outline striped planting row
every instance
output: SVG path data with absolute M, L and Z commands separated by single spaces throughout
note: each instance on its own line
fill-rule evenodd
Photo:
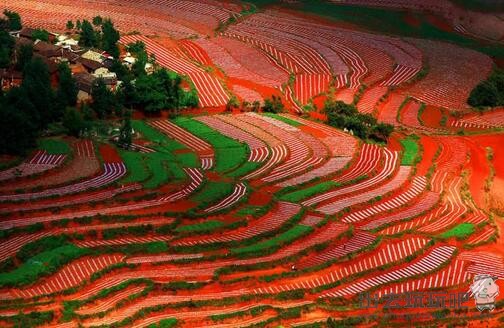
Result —
M 463 261 L 468 261 L 474 264 L 490 267 L 500 268 L 504 268 L 504 260 L 499 255 L 489 252 L 479 250 L 477 251 L 466 251 L 462 252 L 458 255 L 457 259 Z
M 208 56 L 202 48 L 195 43 L 189 40 L 180 40 L 179 44 L 188 54 L 188 55 L 199 63 L 205 66 L 210 66 L 212 63 Z
M 0 222 L 0 229 L 8 229 L 13 227 L 30 225 L 37 223 L 56 221 L 64 219 L 69 219 L 83 217 L 89 217 L 97 215 L 103 215 L 116 213 L 129 212 L 140 209 L 162 205 L 171 202 L 182 199 L 196 190 L 201 184 L 203 180 L 203 175 L 200 170 L 193 168 L 186 168 L 184 170 L 191 180 L 191 182 L 181 190 L 160 198 L 158 199 L 141 202 L 125 205 L 89 210 L 52 215 L 37 217 L 14 219 Z
M 210 170 L 214 165 L 214 156 L 212 155 L 202 155 L 200 158 L 201 166 L 202 170 Z
M 243 180 L 247 180 L 259 177 L 264 174 L 268 171 L 274 168 L 286 158 L 288 154 L 288 150 L 285 145 L 281 145 L 272 148 L 268 151 L 272 153 L 268 161 L 261 167 L 259 169 L 252 172 L 242 178 Z M 259 156 L 264 156 L 264 151 Z M 259 155 L 254 156 L 257 157 Z
M 66 157 L 66 155 L 51 155 L 44 151 L 38 150 L 29 160 L 9 169 L 0 172 L 0 181 L 28 176 L 34 174 L 38 174 L 56 167 L 62 163 Z
M 142 256 L 138 256 L 129 258 L 124 262 L 131 264 L 152 263 L 167 262 L 180 260 L 195 259 L 203 258 L 204 254 L 198 253 L 200 254 L 182 254 L 164 255 Z
M 408 190 L 386 201 L 370 207 L 360 211 L 352 212 L 349 216 L 344 217 L 342 221 L 347 223 L 354 222 L 358 222 L 382 212 L 389 211 L 400 207 L 406 204 L 421 194 L 425 190 L 427 183 L 427 179 L 422 176 L 416 176 L 413 180 L 412 184 Z
M 416 229 L 416 228 L 421 227 L 431 222 L 434 218 L 438 217 L 444 213 L 446 209 L 443 205 L 442 207 L 438 207 L 432 210 L 427 214 L 414 219 L 408 222 L 396 224 L 389 227 L 381 231 L 380 234 L 385 235 L 392 235 L 397 234 Z
M 182 128 L 168 120 L 158 120 L 149 122 L 151 125 L 158 129 L 165 134 L 181 143 L 185 145 L 196 152 L 213 153 L 212 146 L 208 143 Z
M 203 175 L 201 171 L 197 169 L 193 168 L 184 168 L 184 170 L 190 179 L 190 183 L 181 190 L 171 194 L 167 196 L 162 197 L 157 203 L 171 202 L 179 200 L 186 197 L 194 192 L 198 188 L 199 188 L 203 181 Z
M 321 202 L 365 189 L 380 183 L 386 179 L 393 171 L 398 157 L 397 153 L 384 149 L 385 164 L 381 171 L 375 176 L 358 183 L 332 191 L 327 192 L 313 197 L 301 203 L 305 206 L 311 206 Z M 368 174 L 373 167 L 378 163 L 380 147 L 372 146 L 366 147 L 366 144 L 363 148 L 361 156 L 358 163 L 350 172 L 339 178 L 334 180 L 338 182 L 353 179 L 364 174 Z
M 95 158 L 96 156 L 93 143 L 91 140 L 87 140 L 77 141 L 75 145 L 76 151 L 76 155 L 82 157 Z
M 476 85 L 487 78 L 491 72 L 493 63 L 490 57 L 479 52 L 464 48 L 459 47 L 448 43 L 443 43 L 430 40 L 409 40 L 421 49 L 429 65 L 429 69 L 425 77 L 414 84 L 408 89 L 408 94 L 417 99 L 427 104 L 455 110 L 459 110 L 469 108 L 467 101 L 471 91 L 476 87 Z
M 14 256 L 24 245 L 38 240 L 44 237 L 61 234 L 84 233 L 82 232 L 119 228 L 124 228 L 143 225 L 150 225 L 157 226 L 169 224 L 173 222 L 173 218 L 165 218 L 161 219 L 157 218 L 155 219 L 147 220 L 143 220 L 139 222 L 124 222 L 104 224 L 95 224 L 69 228 L 45 229 L 44 231 L 28 234 L 17 235 L 7 240 L 3 241 L 0 251 L 0 262 L 5 260 L 11 256 Z
M 304 112 L 303 108 L 299 105 L 296 99 L 294 99 L 294 93 L 292 90 L 291 86 L 288 86 L 284 87 L 283 91 L 287 100 L 291 106 L 291 107 L 296 113 L 300 114 Z
M 307 104 L 310 99 L 328 90 L 331 77 L 330 75 L 322 74 L 300 74 L 296 76 L 294 84 L 294 93 L 297 100 L 302 104 Z
M 41 238 L 51 235 L 50 231 L 43 231 L 30 234 L 22 234 L 11 238 L 7 240 L 2 241 L 2 246 L 0 249 L 0 263 L 12 256 L 16 254 L 23 246 L 27 244 L 35 241 Z
M 105 240 L 107 239 L 100 240 L 78 241 L 75 242 L 78 246 L 83 247 L 91 248 L 105 246 L 123 245 L 134 244 L 157 242 L 164 242 L 169 241 L 174 237 L 170 236 L 149 236 L 147 237 L 128 237 L 113 239 Z
M 317 207 L 316 210 L 325 214 L 334 214 L 343 209 L 347 207 L 366 202 L 393 191 L 400 187 L 400 186 L 406 182 L 411 171 L 411 167 L 407 166 L 401 166 L 398 171 L 397 175 L 394 176 L 391 180 L 386 183 L 375 189 L 364 192 L 338 200 L 323 204 Z
M 320 297 L 339 297 L 358 294 L 372 288 L 401 279 L 403 279 L 422 274 L 427 273 L 436 269 L 451 258 L 456 249 L 456 246 L 440 246 L 435 248 L 428 254 L 413 263 L 401 268 L 392 270 L 386 273 L 378 275 L 374 277 L 363 279 L 345 286 L 340 287 L 323 293 Z
M 208 213 L 212 212 L 219 211 L 232 206 L 238 202 L 246 195 L 247 189 L 246 185 L 243 183 L 240 183 L 236 184 L 234 189 L 232 193 L 227 197 L 220 201 L 219 203 L 204 210 L 204 212 Z
M 435 273 L 424 278 L 414 280 L 401 283 L 381 289 L 375 293 L 379 297 L 390 294 L 399 294 L 437 288 L 448 288 L 466 283 L 473 275 L 465 270 L 466 263 L 463 261 L 456 260 L 445 268 Z
M 389 78 L 381 83 L 380 85 L 389 87 L 390 86 L 396 86 L 407 81 L 408 81 L 414 77 L 418 74 L 421 68 L 419 67 L 410 67 L 402 65 L 397 65 L 394 70 L 393 75 Z
M 240 85 L 234 84 L 232 88 L 233 93 L 240 99 L 241 99 L 243 103 L 247 102 L 250 105 L 254 103 L 255 102 L 264 103 L 264 100 L 260 93 L 254 90 Z
M 126 288 L 107 297 L 94 302 L 93 304 L 87 305 L 75 311 L 78 315 L 90 315 L 106 311 L 111 309 L 120 301 L 127 299 L 131 295 L 139 293 L 145 289 L 146 285 L 131 285 Z
M 413 237 L 405 240 L 389 244 L 376 253 L 372 255 L 367 256 L 352 264 L 343 264 L 337 269 L 323 275 L 319 274 L 312 278 L 308 277 L 302 280 L 297 279 L 295 282 L 275 285 L 270 287 L 262 287 L 252 290 L 256 294 L 268 294 L 300 289 L 309 289 L 331 284 L 341 280 L 346 277 L 370 270 L 395 262 L 403 260 L 426 246 L 428 239 L 421 237 Z
M 268 156 L 268 149 L 266 144 L 260 139 L 251 134 L 244 131 L 230 124 L 218 119 L 214 116 L 201 116 L 194 118 L 197 120 L 220 132 L 220 133 L 229 137 L 235 139 L 248 145 L 251 151 L 251 156 L 249 157 L 249 161 L 261 161 L 265 160 Z M 257 156 L 257 154 L 252 154 L 257 150 L 255 149 L 260 149 L 261 156 Z M 266 150 L 265 154 L 262 153 Z
M 12 289 L 11 293 L 14 298 L 31 298 L 37 296 L 55 293 L 78 285 L 89 278 L 94 273 L 102 270 L 110 266 L 121 262 L 124 256 L 122 255 L 102 255 L 102 256 L 77 260 L 66 266 L 55 274 L 31 287 L 22 289 Z
M 282 164 L 275 167 L 264 179 L 264 181 L 271 182 L 286 178 L 293 174 L 297 173 L 311 165 L 319 164 L 324 159 L 322 158 L 314 157 L 308 158 L 310 150 L 307 145 L 292 133 L 288 131 L 297 131 L 297 129 L 278 120 L 255 114 L 239 114 L 237 118 L 261 128 L 267 132 L 274 135 L 282 135 L 285 144 L 290 154 L 289 158 Z
M 471 245 L 475 245 L 486 242 L 487 241 L 496 235 L 496 230 L 491 226 L 486 226 L 479 232 L 471 237 L 467 242 L 467 244 Z
M 29 160 L 29 164 L 55 165 L 54 166 L 60 165 L 63 162 L 66 157 L 66 155 L 62 154 L 49 154 L 45 151 L 37 151 L 30 161 Z
M 200 244 L 206 244 L 232 241 L 246 239 L 277 229 L 286 222 L 300 210 L 300 206 L 298 205 L 286 202 L 278 202 L 278 205 L 269 213 L 255 221 L 251 221 L 248 226 L 234 231 L 229 231 L 215 235 L 210 235 L 194 237 L 178 240 L 172 243 L 173 246 L 190 246 Z
M 468 128 L 478 128 L 482 129 L 489 128 L 500 128 L 504 127 L 504 110 L 495 110 L 478 115 L 471 115 L 451 122 L 451 126 L 455 127 Z
M 292 186 L 310 181 L 316 178 L 323 177 L 328 175 L 333 174 L 344 168 L 350 161 L 352 157 L 333 157 L 335 158 L 330 158 L 327 162 L 320 166 L 303 174 L 294 177 L 285 181 L 276 184 L 277 186 L 284 187 Z
M 81 192 L 89 189 L 102 187 L 117 180 L 126 174 L 126 166 L 122 163 L 104 163 L 104 172 L 95 178 L 74 184 L 57 188 L 49 189 L 39 192 L 21 194 L 17 194 L 0 196 L 0 201 L 14 201 L 34 199 L 58 195 L 58 196 Z
M 377 167 L 381 158 L 383 152 L 381 148 L 375 145 L 368 144 L 364 144 L 361 149 L 361 151 L 357 163 L 349 171 L 338 177 L 333 181 L 340 182 L 347 182 L 357 178 L 364 175 L 368 175 L 372 173 Z
M 203 49 L 204 49 L 214 64 L 220 68 L 231 78 L 249 81 L 259 85 L 275 88 L 282 84 L 277 81 L 271 80 L 254 72 L 243 66 L 241 62 L 234 58 L 227 50 L 220 46 L 219 38 L 210 40 L 210 39 L 199 38 L 194 42 Z
M 432 208 L 439 200 L 440 194 L 432 192 L 427 192 L 426 195 L 416 202 L 411 206 L 403 209 L 397 210 L 390 214 L 375 219 L 360 227 L 365 230 L 370 230 L 378 228 L 384 225 L 389 224 L 417 216 Z M 392 230 L 390 234 L 394 234 Z
M 15 211 L 30 211 L 53 208 L 69 206 L 71 205 L 95 203 L 110 199 L 122 194 L 142 189 L 142 185 L 138 183 L 134 183 L 116 188 L 111 190 L 106 190 L 83 194 L 69 199 L 64 199 L 60 201 L 43 202 L 43 203 L 32 202 L 29 204 L 12 204 L 15 205 L 4 209 L 0 209 L 0 213 L 9 213 Z
M 434 232 L 446 229 L 448 227 L 453 224 L 459 219 L 461 215 L 467 211 L 467 208 L 462 199 L 460 193 L 460 189 L 463 181 L 461 177 L 456 177 L 458 178 L 453 179 L 449 186 L 444 208 L 448 211 L 431 223 L 420 228 L 419 231 L 424 232 Z
M 334 157 L 346 156 L 350 157 L 354 155 L 357 145 L 357 139 L 349 134 L 348 134 L 324 124 L 305 119 L 291 114 L 279 114 L 304 125 L 304 131 L 311 133 L 310 130 L 315 130 L 317 139 L 319 139 L 331 152 Z
M 388 89 L 382 86 L 377 86 L 365 91 L 363 95 L 357 104 L 357 108 L 359 112 L 364 113 L 372 113 L 375 107 L 379 101 L 386 93 Z
M 322 264 L 336 259 L 341 258 L 347 255 L 358 251 L 372 244 L 376 240 L 376 236 L 362 231 L 357 231 L 352 238 L 342 244 L 339 244 L 335 246 L 331 246 L 316 255 L 312 256 L 309 258 L 298 263 L 297 266 L 302 269 Z

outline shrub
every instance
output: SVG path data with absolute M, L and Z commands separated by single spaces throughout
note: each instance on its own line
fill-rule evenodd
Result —
M 365 114 L 359 113 L 356 107 L 345 103 L 341 101 L 337 101 L 327 100 L 324 106 L 324 111 L 327 115 L 328 118 L 327 123 L 332 126 L 337 128 L 351 130 L 353 134 L 362 139 L 372 139 L 381 142 L 386 141 L 395 128 L 391 125 L 377 122 L 376 118 L 369 114 Z
M 281 98 L 274 95 L 269 99 L 264 99 L 263 111 L 269 113 L 275 113 L 282 112 L 284 109 L 284 105 L 281 100 Z
M 469 97 L 467 101 L 470 106 L 477 107 L 487 107 L 504 106 L 504 71 L 500 70 L 494 70 L 488 79 L 482 82 L 475 87 L 471 92 Z

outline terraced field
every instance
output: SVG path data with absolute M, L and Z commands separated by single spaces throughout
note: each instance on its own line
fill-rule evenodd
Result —
M 161 66 L 185 75 L 198 91 L 200 107 L 173 118 L 159 117 L 133 120 L 134 146 L 126 150 L 101 138 L 67 139 L 43 143 L 16 166 L 0 171 L 0 326 L 11 326 L 27 317 L 48 314 L 43 327 L 247 327 L 251 326 L 322 327 L 328 318 L 370 326 L 374 321 L 361 316 L 368 311 L 357 308 L 359 296 L 368 291 L 380 296 L 409 291 L 466 292 L 475 274 L 488 273 L 504 280 L 503 241 L 501 237 L 502 190 L 504 154 L 502 150 L 504 117 L 500 108 L 479 115 L 469 111 L 466 100 L 471 90 L 491 73 L 493 59 L 482 53 L 443 42 L 381 35 L 300 15 L 295 10 L 257 9 L 249 14 L 250 4 L 209 0 L 133 1 L 4 0 L 0 6 L 22 13 L 25 25 L 63 31 L 67 19 L 111 17 L 121 30 L 121 44 L 142 40 Z M 322 97 L 354 103 L 358 110 L 397 127 L 386 143 L 373 143 L 327 125 L 325 114 L 316 105 Z M 243 110 L 225 111 L 226 102 L 234 96 L 240 101 L 261 101 L 279 95 L 287 111 L 275 114 Z M 449 116 L 444 124 L 427 119 L 434 110 Z M 389 312 L 380 305 L 372 312 L 380 316 Z M 460 315 L 466 320 L 474 320 L 474 311 Z

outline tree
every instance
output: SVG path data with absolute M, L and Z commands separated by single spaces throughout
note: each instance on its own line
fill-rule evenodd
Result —
M 47 65 L 40 58 L 36 57 L 26 64 L 23 73 L 23 80 L 21 87 L 25 90 L 29 100 L 32 102 L 40 116 L 40 121 L 42 127 L 46 127 L 48 123 L 61 119 L 62 114 L 54 104 L 54 94 L 51 87 L 50 78 Z
M 260 101 L 256 100 L 252 103 L 252 110 L 255 112 L 259 112 L 259 108 L 260 110 L 261 105 Z
M 63 62 L 58 65 L 58 74 L 59 80 L 57 92 L 57 97 L 60 104 L 65 107 L 68 106 L 73 106 L 77 103 L 78 88 L 75 80 L 72 75 L 71 70 L 67 63 Z
M 148 61 L 148 56 L 145 50 L 141 51 L 137 52 L 139 53 L 135 53 L 136 57 L 136 61 L 135 62 L 132 66 L 132 70 L 133 74 L 137 77 L 139 77 L 143 75 L 146 75 L 145 68 L 146 65 Z
M 98 26 L 102 25 L 102 22 L 103 20 L 101 16 L 95 16 L 92 20 L 92 22 L 94 26 Z
M 240 104 L 236 96 L 234 95 L 232 95 L 228 101 L 226 105 L 226 111 L 231 111 L 240 107 Z
M 394 130 L 394 126 L 390 124 L 382 123 L 378 123 L 371 129 L 371 133 L 374 138 L 375 139 L 383 141 L 386 141 L 390 135 Z
M 7 10 L 4 10 L 3 14 L 7 17 L 8 27 L 10 31 L 18 31 L 22 29 L 22 27 L 21 18 L 19 14 L 15 12 Z
M 187 92 L 183 92 L 181 103 L 181 107 L 196 108 L 198 107 L 199 102 L 199 98 L 196 89 L 193 87 L 191 87 L 191 90 Z
M 17 70 L 22 71 L 27 63 L 28 63 L 32 60 L 33 54 L 33 46 L 30 44 L 24 44 L 19 47 L 19 48 L 17 52 L 16 64 L 15 66 Z
M 117 46 L 117 42 L 118 42 L 120 38 L 120 34 L 115 28 L 111 20 L 107 19 L 102 22 L 102 31 L 103 35 L 102 40 L 102 49 L 106 51 L 115 58 L 119 57 L 119 50 Z
M 86 124 L 81 113 L 77 111 L 74 107 L 68 107 L 65 112 L 62 122 L 67 131 L 68 135 L 76 137 L 79 137 L 81 133 L 85 128 Z
M 68 20 L 66 24 L 66 29 L 69 30 L 73 30 L 74 28 L 74 22 L 73 24 L 72 20 Z
M 91 91 L 91 95 L 93 100 L 91 104 L 91 107 L 99 118 L 103 118 L 111 114 L 112 110 L 113 110 L 115 101 L 114 96 L 110 90 L 108 90 L 104 81 L 102 78 L 98 78 L 95 82 L 93 86 Z
M 126 66 L 121 63 L 121 61 L 116 58 L 112 59 L 112 64 L 110 70 L 111 72 L 115 72 L 117 76 L 118 80 L 119 80 L 123 81 L 127 79 L 131 79 L 130 74 L 131 76 L 130 72 Z
M 35 141 L 38 135 L 39 128 L 37 123 L 39 119 L 38 114 L 36 110 L 23 89 L 19 87 L 15 87 L 10 89 L 7 93 L 0 98 L 0 153 L 19 154 L 25 154 L 27 150 L 35 145 Z
M 77 18 L 76 24 L 76 28 L 77 30 L 81 30 L 82 26 L 82 24 L 80 20 L 78 19 Z
M 92 25 L 89 21 L 85 20 L 83 20 L 81 26 L 81 30 L 79 43 L 84 46 L 87 47 L 93 47 L 97 45 L 97 37 Z
M 468 99 L 468 104 L 474 107 L 487 107 L 504 106 L 504 71 L 499 69 L 495 69 L 487 80 L 484 81 L 479 84 L 472 90 Z
M 131 115 L 131 111 L 127 110 L 124 115 L 123 122 L 120 131 L 119 139 L 119 143 L 127 145 L 130 145 L 132 142 L 132 134 Z
M 263 110 L 266 112 L 276 113 L 281 112 L 284 110 L 284 106 L 282 102 L 280 97 L 273 95 L 271 99 L 265 99 L 263 107 Z
M 158 113 L 165 108 L 165 103 L 166 97 L 162 83 L 155 74 L 149 75 L 144 74 L 136 79 L 135 86 L 136 91 L 135 94 L 135 100 L 136 104 L 140 105 L 146 112 L 153 113 Z
M 47 42 L 49 41 L 49 33 L 47 30 L 41 29 L 37 29 L 32 32 L 32 39 L 39 40 Z
M 146 50 L 145 45 L 142 41 L 137 41 L 133 43 L 129 43 L 127 46 L 127 50 L 133 54 L 137 55 L 138 53 L 147 51 Z
M 25 89 L 21 87 L 13 87 L 5 94 L 4 98 L 6 106 L 10 106 L 13 108 L 23 111 L 29 118 L 38 129 L 41 125 L 40 122 L 41 118 L 41 114 L 34 105 L 29 98 L 27 93 Z
M 0 153 L 5 154 L 25 154 L 27 150 L 36 145 L 36 141 L 38 134 L 38 129 L 31 118 L 22 108 L 18 108 L 8 105 L 0 106 Z
M 488 81 L 484 81 L 471 91 L 468 101 L 469 105 L 474 107 L 487 106 L 492 106 L 492 107 L 497 105 L 499 101 L 499 91 L 495 85 Z
M 9 66 L 11 62 L 11 58 L 15 44 L 15 40 L 14 39 L 7 31 L 1 30 L 0 31 L 0 68 L 4 68 Z

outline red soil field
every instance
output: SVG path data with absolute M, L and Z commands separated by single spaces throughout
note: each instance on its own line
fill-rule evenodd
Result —
M 365 315 L 376 314 L 384 325 L 409 324 L 401 318 L 380 319 L 386 314 L 424 313 L 423 309 L 359 309 L 355 304 L 359 293 L 371 290 L 381 295 L 397 291 L 467 291 L 475 275 L 486 272 L 504 280 L 504 234 L 504 153 L 500 110 L 488 111 L 485 117 L 495 123 L 492 127 L 474 115 L 465 100 L 473 88 L 488 76 L 494 63 L 489 56 L 452 43 L 381 35 L 349 24 L 298 11 L 294 0 L 246 13 L 249 4 L 212 0 L 71 2 L 67 0 L 9 0 L 0 7 L 19 11 L 26 26 L 62 31 L 67 20 L 111 17 L 121 33 L 121 51 L 131 41 L 141 40 L 160 66 L 186 76 L 185 90 L 193 83 L 200 99 L 197 108 L 183 108 L 179 114 L 199 122 L 193 125 L 170 119 L 168 110 L 152 116 L 135 109 L 133 119 L 143 120 L 162 135 L 164 140 L 150 140 L 148 134 L 135 136 L 134 145 L 168 144 L 173 140 L 188 146 L 183 150 L 137 148 L 144 152 L 159 151 L 152 158 L 167 159 L 153 169 L 148 161 L 140 163 L 149 177 L 166 174 L 160 187 L 147 189 L 145 181 L 127 182 L 136 172 L 90 187 L 52 198 L 12 201 L 4 196 L 21 197 L 36 187 L 46 189 L 44 182 L 72 190 L 83 179 L 98 177 L 107 165 L 126 161 L 113 143 L 95 138 L 98 155 L 89 163 L 72 154 L 71 162 L 19 178 L 10 170 L 0 170 L 5 179 L 0 198 L 0 234 L 2 270 L 0 282 L 24 264 L 37 265 L 25 251 L 35 245 L 35 254 L 47 245 L 41 238 L 64 236 L 64 242 L 90 250 L 90 254 L 58 263 L 49 272 L 35 273 L 34 281 L 2 285 L 0 292 L 0 325 L 12 326 L 17 313 L 54 311 L 45 327 L 72 327 L 110 324 L 143 327 L 168 318 L 178 318 L 177 327 L 240 327 L 252 325 L 293 327 L 349 318 L 368 328 L 376 323 L 372 320 L 359 322 Z M 352 103 L 356 95 L 357 109 L 396 127 L 387 140 L 362 140 L 348 132 L 327 126 L 322 110 L 330 92 L 333 99 Z M 262 101 L 278 95 L 286 109 L 279 117 L 252 112 L 251 101 Z M 426 2 L 431 11 L 422 16 L 435 27 L 451 33 L 455 27 L 438 16 L 448 2 Z M 406 163 L 401 139 L 415 133 L 422 153 L 419 163 Z M 467 313 L 468 326 L 480 325 L 472 298 Z M 499 307 L 482 323 L 492 328 L 504 314 Z M 414 11 L 405 15 L 404 24 L 419 28 L 421 22 Z M 219 161 L 232 161 L 243 172 L 219 170 Z M 462 223 L 471 223 L 475 231 L 465 237 L 455 228 Z M 259 215 L 237 215 L 253 207 L 266 209 Z M 215 145 L 211 137 L 219 133 L 228 137 L 222 145 Z M 240 106 L 226 112 L 226 104 L 235 95 Z M 198 199 L 206 192 L 211 199 L 203 205 Z M 401 0 L 393 0 L 384 5 L 402 7 Z M 197 162 L 184 159 L 189 153 L 198 155 Z M 426 63 L 428 68 L 426 76 L 416 76 Z M 199 128 L 200 123 L 212 130 L 212 135 Z M 417 0 L 402 4 L 416 9 Z M 82 301 L 75 309 L 66 301 Z M 399 113 L 400 106 L 408 97 L 412 97 Z M 0 155 L 1 163 L 14 159 Z M 314 111 L 300 107 L 312 103 Z M 416 114 L 426 104 L 420 118 Z M 19 158 L 28 163 L 33 157 Z M 300 123 L 293 126 L 286 119 Z

